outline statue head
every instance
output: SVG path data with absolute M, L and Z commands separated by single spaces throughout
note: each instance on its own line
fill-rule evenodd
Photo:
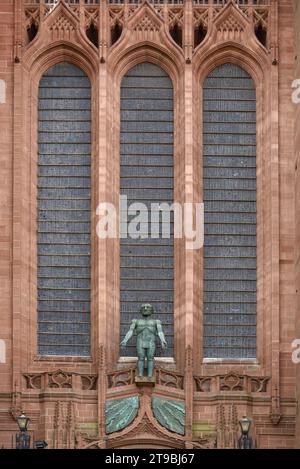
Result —
M 150 316 L 153 314 L 154 310 L 153 306 L 150 304 L 143 304 L 140 309 L 140 314 L 145 317 Z

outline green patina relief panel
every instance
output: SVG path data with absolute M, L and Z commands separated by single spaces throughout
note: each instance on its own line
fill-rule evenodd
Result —
M 138 413 L 139 405 L 139 396 L 134 396 L 128 398 L 115 400 L 111 400 L 106 402 L 105 407 L 106 429 L 107 434 L 119 431 L 127 427 L 136 417 Z
M 152 407 L 153 413 L 156 418 L 161 425 L 172 432 L 177 433 L 183 435 L 185 434 L 185 404 L 182 402 L 171 400 L 169 400 L 157 397 L 152 397 Z

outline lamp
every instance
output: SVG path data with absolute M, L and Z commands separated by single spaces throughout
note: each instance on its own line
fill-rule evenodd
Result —
M 16 418 L 19 428 L 21 432 L 26 432 L 27 430 L 27 428 L 30 418 L 26 416 L 24 412 L 22 410 L 21 415 L 20 415 Z
M 243 435 L 248 435 L 249 433 L 250 428 L 251 424 L 251 420 L 245 416 L 243 416 L 240 420 L 239 422 L 242 434 Z
M 27 427 L 30 420 L 30 418 L 26 416 L 24 412 L 22 410 L 21 415 L 20 415 L 16 418 L 19 428 L 20 432 L 16 434 L 16 449 L 29 449 L 30 447 L 30 436 L 27 432 Z
M 239 420 L 239 422 L 241 430 L 241 436 L 238 441 L 238 448 L 241 449 L 251 449 L 253 448 L 253 444 L 252 439 L 249 435 L 250 425 L 251 427 L 251 421 L 248 417 L 244 416 Z

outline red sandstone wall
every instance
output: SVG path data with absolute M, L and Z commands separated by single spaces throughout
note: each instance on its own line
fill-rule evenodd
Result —
M 10 405 L 10 393 L 12 389 L 11 375 L 12 359 L 11 351 L 12 345 L 11 327 L 12 323 L 12 267 L 11 263 L 12 255 L 12 179 L 13 151 L 13 49 L 14 21 L 13 0 L 2 0 L 0 6 L 0 79 L 4 80 L 6 85 L 6 103 L 0 105 L 0 296 L 1 300 L 0 305 L 0 339 L 5 341 L 6 351 L 6 363 L 0 363 L 0 436 L 1 444 L 6 445 L 10 443 L 4 435 L 3 431 L 7 425 L 3 426 L 3 421 L 7 421 L 7 410 Z
M 291 0 L 280 0 L 279 5 L 279 126 L 280 132 L 279 137 L 279 160 L 280 222 L 280 388 L 285 410 L 285 423 L 288 427 L 289 417 L 295 414 L 295 405 L 292 401 L 295 397 L 295 367 L 291 359 L 291 344 L 295 337 L 295 291 L 294 268 L 294 225 L 295 221 L 294 206 L 294 160 L 293 156 L 294 114 L 294 109 L 291 97 L 291 85 L 293 81 L 294 66 L 293 21 L 293 6 Z M 272 440 L 275 445 L 285 446 L 279 440 L 283 437 L 279 435 Z M 286 426 L 286 437 L 292 445 L 292 439 Z
M 295 118 L 295 139 L 294 162 L 296 178 L 295 182 L 296 222 L 295 247 L 295 263 L 296 285 L 296 294 L 297 298 L 296 313 L 296 338 L 300 339 L 300 317 L 299 313 L 300 309 L 300 165 L 300 103 L 294 106 Z M 300 3 L 298 0 L 294 0 L 294 5 L 295 11 L 294 15 L 295 35 L 295 63 L 294 79 L 300 79 Z M 300 449 L 300 418 L 299 405 L 298 408 L 298 413 L 296 431 L 296 447 Z M 297 384 L 297 390 L 298 402 L 300 398 L 300 364 L 296 365 L 297 376 L 296 380 Z
M 279 135 L 280 235 L 280 366 L 282 409 L 284 416 L 279 426 L 272 426 L 269 420 L 269 404 L 257 404 L 253 410 L 254 414 L 260 416 L 262 432 L 259 444 L 264 447 L 294 447 L 294 434 L 293 419 L 295 412 L 295 373 L 298 372 L 298 393 L 300 397 L 300 364 L 296 369 L 291 360 L 291 342 L 296 338 L 300 338 L 300 316 L 295 333 L 295 313 L 300 309 L 300 165 L 296 174 L 296 243 L 294 238 L 295 228 L 295 206 L 294 183 L 295 161 L 300 164 L 300 103 L 297 108 L 296 139 L 296 152 L 293 146 L 294 136 L 293 121 L 295 109 L 291 101 L 291 84 L 294 78 L 300 78 L 300 37 L 298 32 L 296 38 L 298 60 L 296 73 L 294 72 L 293 13 L 291 0 L 280 0 L 279 21 L 279 103 L 280 131 Z M 0 363 L 0 446 L 11 447 L 11 434 L 16 430 L 16 424 L 10 416 L 11 394 L 14 390 L 12 379 L 12 357 L 11 353 L 12 335 L 12 240 L 13 124 L 13 112 L 14 4 L 13 0 L 0 0 L 0 78 L 6 81 L 6 104 L 0 104 L 0 241 L 0 339 L 5 340 L 6 348 L 6 363 Z M 55 437 L 53 428 L 56 410 L 54 394 L 45 396 L 45 402 L 40 404 L 36 393 L 27 391 L 28 400 L 26 405 L 34 419 L 31 426 L 36 428 L 36 437 L 43 437 L 51 444 L 55 440 L 63 439 L 67 447 L 68 443 L 64 433 Z M 74 417 L 79 425 L 91 432 L 96 429 L 97 415 L 97 396 L 96 391 L 78 393 L 75 404 Z M 204 432 L 210 430 L 209 425 L 215 426 L 216 416 L 216 406 L 208 400 L 202 404 L 198 401 L 194 403 L 195 421 L 203 422 L 198 427 L 204 428 Z M 300 1 L 295 0 L 296 11 L 295 24 L 299 29 L 300 19 Z M 294 255 L 296 259 L 296 275 L 298 290 L 298 309 L 296 309 L 294 266 Z M 300 414 L 299 414 L 296 446 L 300 448 Z M 49 427 L 48 434 L 42 432 L 45 427 Z M 41 371 L 47 371 L 41 362 L 40 367 Z M 57 367 L 68 368 L 60 362 Z M 72 370 L 81 371 L 80 365 Z M 64 411 L 69 412 L 64 402 Z M 67 388 L 65 394 L 67 399 Z

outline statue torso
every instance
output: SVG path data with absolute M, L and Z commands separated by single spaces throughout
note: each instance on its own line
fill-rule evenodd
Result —
M 136 332 L 138 340 L 144 342 L 146 347 L 147 343 L 155 341 L 155 339 L 157 332 L 157 321 L 152 319 L 140 319 L 136 320 Z

